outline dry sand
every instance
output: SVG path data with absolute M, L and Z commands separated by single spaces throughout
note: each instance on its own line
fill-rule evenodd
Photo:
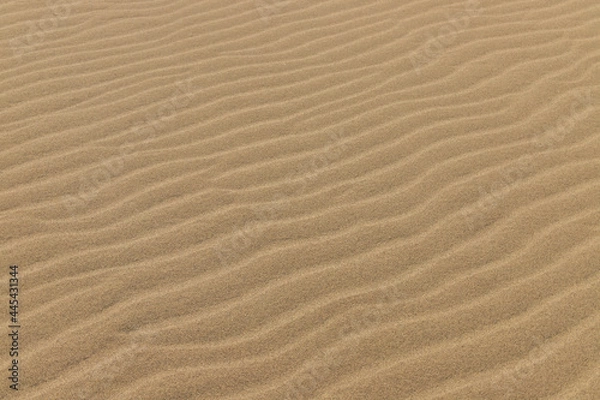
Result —
M 1 398 L 52 400 L 149 399 L 271 400 L 600 399 L 600 90 L 600 6 L 597 0 L 364 1 L 354 0 L 132 0 L 8 0 L 1 3 L 0 204 L 3 324 Z M 16 337 L 11 337 L 8 301 L 19 299 Z M 10 265 L 18 265 L 18 286 L 9 293 Z M 10 389 L 13 359 L 18 361 L 18 391 Z

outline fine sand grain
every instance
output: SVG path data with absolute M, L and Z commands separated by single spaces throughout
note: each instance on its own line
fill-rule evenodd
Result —
M 4 0 L 0 5 L 0 246 L 2 322 L 0 399 L 65 400 L 379 400 L 600 399 L 600 3 L 596 0 L 229 0 Z M 11 337 L 9 299 L 18 298 L 18 332 Z M 18 291 L 9 292 L 10 265 L 18 265 Z M 10 388 L 12 376 L 18 377 L 18 391 Z M 8 371 L 17 359 L 19 372 Z

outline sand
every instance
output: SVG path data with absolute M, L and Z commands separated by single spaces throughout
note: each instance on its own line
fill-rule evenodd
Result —
M 271 400 L 600 399 L 600 88 L 600 7 L 597 0 L 451 0 L 369 1 L 347 0 L 136 0 L 11 0 L 0 4 L 0 128 L 0 248 L 3 338 L 0 349 L 1 399 L 120 400 L 156 399 Z

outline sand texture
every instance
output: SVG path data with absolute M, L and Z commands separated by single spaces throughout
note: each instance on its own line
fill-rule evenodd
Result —
M 0 399 L 63 400 L 530 400 L 600 400 L 600 2 L 596 0 L 5 0 L 0 5 L 0 292 L 2 336 L 0 343 Z M 10 302 L 18 298 L 18 328 L 11 328 Z

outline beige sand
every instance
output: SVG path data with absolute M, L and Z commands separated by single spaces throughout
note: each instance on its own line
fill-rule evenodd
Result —
M 229 400 L 314 399 L 331 400 L 600 399 L 600 102 L 600 7 L 597 0 L 364 1 L 352 0 L 134 0 L 9 0 L 1 3 L 0 204 L 3 324 L 1 399 L 77 400 L 192 399 Z M 9 269 L 13 263 L 19 266 L 19 392 L 9 389 Z

